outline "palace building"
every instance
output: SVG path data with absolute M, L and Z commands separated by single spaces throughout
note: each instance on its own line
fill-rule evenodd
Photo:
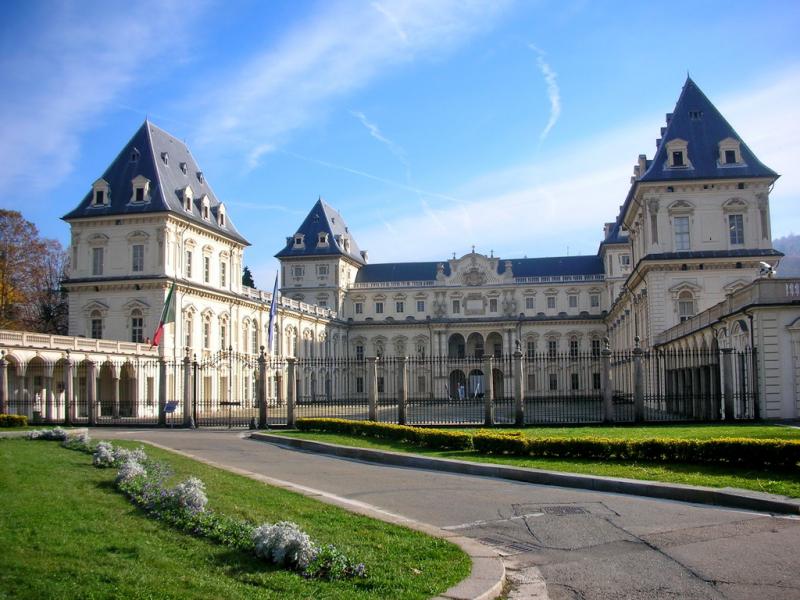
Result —
M 674 110 L 666 115 L 652 158 L 639 154 L 620 212 L 604 226 L 596 255 L 531 258 L 488 256 L 475 252 L 434 262 L 371 263 L 342 216 L 320 198 L 276 254 L 281 266 L 274 355 L 313 358 L 340 357 L 508 357 L 520 348 L 525 355 L 599 353 L 608 341 L 612 349 L 671 347 L 718 349 L 734 344 L 759 348 L 762 417 L 796 418 L 800 375 L 800 289 L 766 280 L 782 255 L 771 246 L 769 194 L 779 175 L 763 164 L 693 81 L 687 78 Z M 185 144 L 147 120 L 73 210 L 62 218 L 71 226 L 71 273 L 68 282 L 70 335 L 141 343 L 155 330 L 169 287 L 176 281 L 176 321 L 168 326 L 159 353 L 179 360 L 187 349 L 200 358 L 228 348 L 253 356 L 267 343 L 271 293 L 242 286 L 243 253 L 249 245 Z M 731 301 L 773 286 L 748 306 Z M 500 373 L 494 386 L 512 386 L 509 373 Z M 703 386 L 689 374 L 678 384 Z M 778 369 L 780 382 L 768 380 L 770 369 Z M 730 311 L 746 311 L 741 318 L 726 318 Z M 553 381 L 530 380 L 533 386 L 553 385 Z

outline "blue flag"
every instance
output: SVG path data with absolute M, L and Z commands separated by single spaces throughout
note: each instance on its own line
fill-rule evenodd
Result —
M 276 276 L 272 296 L 269 315 L 268 334 L 268 347 L 267 349 L 269 354 L 273 354 L 273 345 L 274 335 L 275 319 L 277 310 L 278 292 L 278 272 L 276 272 Z

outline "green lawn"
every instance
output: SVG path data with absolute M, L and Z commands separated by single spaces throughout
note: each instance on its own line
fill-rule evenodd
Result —
M 714 487 L 733 487 L 800 498 L 800 473 L 773 469 L 751 470 L 715 465 L 675 464 L 567 459 L 483 455 L 473 451 L 449 451 L 431 450 L 405 443 L 344 435 L 289 431 L 278 433 L 287 436 L 352 446 L 414 453 L 438 457 L 576 473 Z M 539 428 L 509 429 L 502 431 L 521 431 L 528 436 L 551 436 L 580 437 L 591 436 L 640 438 L 663 437 L 707 439 L 717 437 L 735 437 L 800 439 L 800 430 L 787 427 L 766 425 L 700 425 L 696 426 Z
M 319 543 L 333 543 L 354 561 L 367 564 L 368 578 L 333 582 L 305 579 L 298 574 L 276 568 L 249 556 L 182 533 L 147 517 L 113 487 L 114 469 L 94 469 L 89 455 L 61 448 L 57 442 L 6 439 L 0 443 L 0 598 L 316 598 L 428 598 L 441 592 L 470 574 L 470 560 L 457 546 L 404 528 L 365 518 L 293 493 L 265 485 L 152 447 L 145 447 L 150 456 L 167 460 L 180 478 L 190 474 L 200 477 L 206 484 L 210 509 L 260 522 L 295 521 Z

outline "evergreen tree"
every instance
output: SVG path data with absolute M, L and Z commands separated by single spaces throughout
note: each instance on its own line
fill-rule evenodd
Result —
M 251 272 L 248 266 L 244 266 L 242 278 L 242 285 L 250 287 L 255 288 L 254 280 Z

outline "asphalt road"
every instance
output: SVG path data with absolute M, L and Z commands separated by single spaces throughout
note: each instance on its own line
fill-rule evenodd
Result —
M 622 495 L 503 481 L 487 478 L 377 465 L 295 451 L 241 438 L 241 431 L 138 430 L 124 431 L 105 429 L 91 431 L 94 438 L 126 437 L 150 441 L 220 463 L 373 505 L 378 508 L 475 538 L 498 549 L 505 557 L 511 587 L 510 598 L 530 598 L 546 584 L 546 596 L 553 600 L 594 599 L 800 599 L 800 519 Z

